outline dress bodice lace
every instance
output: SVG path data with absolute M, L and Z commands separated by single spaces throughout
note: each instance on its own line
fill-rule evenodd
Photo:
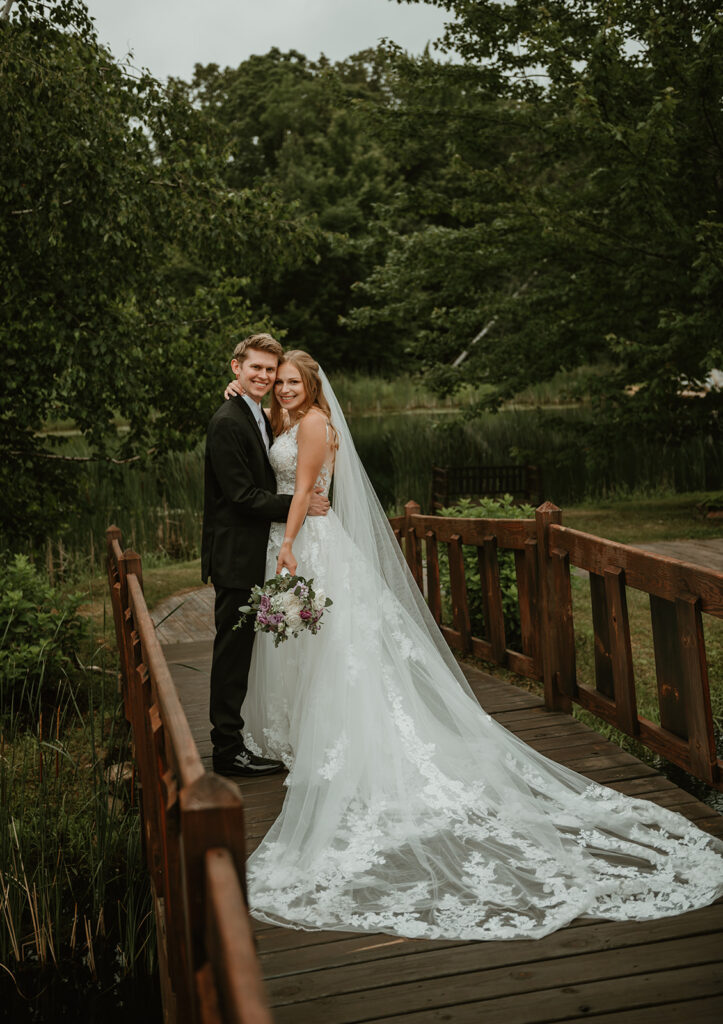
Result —
M 269 458 L 276 477 L 278 493 L 289 494 L 294 493 L 298 453 L 297 438 L 299 424 L 298 423 L 277 437 L 270 451 Z M 316 487 L 323 489 L 324 496 L 328 496 L 333 470 L 333 451 L 329 444 L 329 451 L 316 482 Z M 329 428 L 327 423 L 327 442 L 329 442 Z
M 294 494 L 298 453 L 297 437 L 299 424 L 298 423 L 277 437 L 270 450 L 269 458 L 276 477 L 278 494 Z M 327 439 L 328 451 L 315 485 L 322 490 L 324 495 L 328 497 L 333 473 L 334 451 L 330 443 L 330 431 L 327 423 Z M 272 523 L 270 533 L 270 544 L 280 547 L 286 525 L 282 523 Z

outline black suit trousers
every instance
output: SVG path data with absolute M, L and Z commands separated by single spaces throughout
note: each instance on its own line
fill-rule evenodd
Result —
M 215 587 L 215 624 L 216 628 L 210 686 L 210 717 L 212 725 L 211 738 L 215 753 L 224 756 L 232 756 L 240 750 L 243 744 L 242 730 L 244 722 L 239 712 L 247 691 L 249 670 L 255 636 L 253 617 L 247 618 L 243 627 L 237 631 L 232 628 L 240 617 L 238 609 L 249 601 L 250 590 Z

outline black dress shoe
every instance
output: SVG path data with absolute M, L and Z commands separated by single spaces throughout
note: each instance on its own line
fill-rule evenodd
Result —
M 213 768 L 215 773 L 229 777 L 249 777 L 266 775 L 278 772 L 285 769 L 284 764 L 280 761 L 270 759 L 255 755 L 245 747 L 232 755 L 213 755 Z

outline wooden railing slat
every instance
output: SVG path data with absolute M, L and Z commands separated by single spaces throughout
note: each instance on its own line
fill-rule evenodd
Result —
M 596 690 L 609 699 L 614 701 L 615 696 L 610 635 L 609 610 L 604 577 L 596 573 L 589 573 L 589 581 L 594 640 L 594 658 Z
M 448 555 L 450 571 L 450 585 L 453 614 L 453 623 L 460 636 L 462 653 L 467 653 L 471 646 L 471 628 L 469 608 L 467 597 L 464 561 L 462 542 L 458 535 L 452 535 L 448 544 Z
M 551 552 L 553 590 L 556 597 L 556 623 L 555 628 L 557 636 L 557 671 L 558 685 L 562 693 L 573 699 L 577 693 L 576 653 L 570 571 L 570 558 L 567 552 L 554 549 Z
M 478 564 L 481 581 L 485 621 L 494 660 L 501 664 L 505 662 L 506 641 L 499 568 L 496 537 L 487 535 L 484 540 L 482 548 L 478 548 Z
M 604 582 L 608 611 L 609 640 L 618 728 L 634 737 L 638 731 L 638 720 L 636 696 L 624 570 L 614 567 L 604 571 Z
M 538 645 L 537 626 L 538 619 L 537 604 L 537 539 L 529 537 L 525 542 L 524 549 L 514 551 L 520 620 L 520 627 L 523 653 L 536 661 L 538 658 Z
M 425 543 L 427 567 L 427 591 L 429 608 L 437 624 L 441 623 L 442 614 L 439 563 L 437 540 L 434 531 L 428 529 L 425 534 Z
M 681 680 L 685 690 L 685 702 L 690 759 L 694 774 L 711 784 L 717 781 L 716 752 L 708 676 L 699 599 L 691 595 L 676 598 L 675 606 L 680 652 Z
M 681 675 L 680 654 L 677 633 L 677 621 L 675 603 L 651 594 L 650 599 L 650 608 L 658 694 L 658 701 L 661 728 L 687 740 L 688 730 L 685 703 L 685 690 L 681 685 Z

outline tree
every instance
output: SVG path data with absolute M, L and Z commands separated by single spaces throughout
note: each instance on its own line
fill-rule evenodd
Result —
M 602 360 L 615 368 L 601 383 L 601 412 L 608 427 L 630 426 L 671 441 L 695 430 L 719 431 L 720 393 L 693 402 L 680 396 L 683 387 L 697 387 L 721 358 L 722 234 L 723 22 L 714 2 L 669 0 L 653 5 L 637 0 L 582 0 L 546 3 L 438 0 L 456 19 L 448 25 L 444 44 L 464 59 L 459 65 L 400 57 L 397 66 L 407 85 L 407 100 L 387 117 L 389 138 L 406 138 L 411 149 L 435 131 L 443 165 L 433 177 L 423 173 L 410 189 L 416 209 L 428 211 L 424 224 L 397 234 L 384 261 L 363 284 L 367 300 L 350 315 L 352 325 L 412 325 L 410 350 L 442 388 L 454 388 L 463 378 L 493 383 L 492 404 L 561 369 Z M 458 368 L 451 365 L 481 328 L 493 322 L 494 326 Z
M 156 446 L 184 446 L 198 438 L 218 397 L 218 386 L 235 338 L 268 321 L 251 303 L 250 293 L 260 265 L 277 273 L 300 262 L 313 245 L 314 233 L 290 205 L 267 188 L 232 188 L 224 178 L 228 154 L 208 145 L 200 119 L 179 89 L 165 90 L 146 73 L 135 77 L 98 44 L 87 10 L 79 0 L 21 0 L 9 19 L 0 21 L 0 124 L 0 199 L 4 212 L 0 233 L 2 320 L 0 324 L 0 483 L 5 495 L 0 531 L 8 540 L 41 535 L 61 524 L 74 483 L 71 465 L 53 458 L 39 432 L 46 418 L 72 419 L 87 439 L 95 456 L 134 457 Z M 119 452 L 114 415 L 127 419 L 130 429 Z
M 380 368 L 391 365 L 400 352 L 383 331 L 355 338 L 340 327 L 339 318 L 349 311 L 352 284 L 366 276 L 383 252 L 376 220 L 376 207 L 387 204 L 401 185 L 396 159 L 377 134 L 372 110 L 389 102 L 388 59 L 383 51 L 366 50 L 338 63 L 309 61 L 295 50 L 284 53 L 275 48 L 264 56 L 253 56 L 234 69 L 197 65 L 190 84 L 177 83 L 203 115 L 202 122 L 215 147 L 230 153 L 225 179 L 235 188 L 271 187 L 319 227 L 317 249 L 299 266 L 256 279 L 253 301 L 264 308 L 300 347 L 309 348 L 327 367 Z

